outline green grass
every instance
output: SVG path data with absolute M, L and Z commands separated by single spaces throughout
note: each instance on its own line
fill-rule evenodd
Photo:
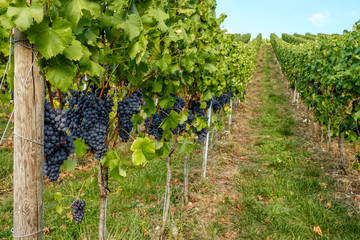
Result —
M 232 219 L 240 239 L 295 239 L 358 239 L 360 234 L 359 218 L 342 202 L 335 199 L 334 180 L 326 176 L 319 164 L 312 161 L 310 153 L 303 147 L 305 142 L 297 133 L 295 121 L 287 100 L 281 89 L 281 83 L 277 76 L 272 70 L 275 66 L 271 63 L 269 46 L 264 53 L 265 57 L 263 71 L 262 90 L 259 97 L 262 102 L 258 117 L 252 122 L 251 127 L 257 131 L 258 137 L 252 150 L 253 154 L 250 160 L 251 165 L 241 165 L 239 169 L 237 189 L 241 197 L 239 201 L 243 211 L 237 212 Z M 320 226 L 324 237 L 321 237 L 312 230 L 315 226 Z M 225 208 L 235 207 L 237 203 L 231 204 Z

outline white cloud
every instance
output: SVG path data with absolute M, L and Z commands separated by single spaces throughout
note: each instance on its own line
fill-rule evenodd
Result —
M 322 12 L 314 14 L 310 17 L 308 19 L 313 25 L 317 27 L 321 27 L 330 22 L 331 13 L 329 11 L 325 11 L 323 12 Z

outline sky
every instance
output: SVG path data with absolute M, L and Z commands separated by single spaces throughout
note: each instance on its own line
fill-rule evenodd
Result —
M 276 33 L 280 38 L 282 33 L 294 34 L 295 33 L 304 34 L 308 32 L 313 34 L 322 33 L 328 34 L 337 33 L 342 34 L 344 29 L 351 30 L 355 22 L 360 20 L 360 0 L 269 0 L 217 0 L 217 5 L 216 12 L 219 17 L 222 13 L 227 15 L 227 17 L 222 25 L 229 33 L 251 33 L 251 37 L 256 37 L 260 32 L 264 38 L 269 38 L 271 33 Z

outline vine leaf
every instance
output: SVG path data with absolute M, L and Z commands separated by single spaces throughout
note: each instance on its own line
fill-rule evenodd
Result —
M 64 92 L 68 90 L 72 83 L 76 75 L 75 72 L 76 67 L 75 66 L 72 62 L 64 57 L 64 56 L 61 55 L 51 59 L 48 61 L 48 65 L 45 69 L 45 75 L 52 85 Z
M 170 152 L 170 147 L 168 143 L 167 142 L 163 142 L 163 143 L 160 148 L 156 150 L 157 157 L 158 155 L 160 158 L 164 158 L 168 156 Z
M 187 121 L 187 120 L 189 116 L 189 112 L 187 110 L 183 110 L 180 114 L 179 123 L 182 124 Z
M 126 177 L 126 173 L 121 167 L 120 159 L 116 153 L 115 151 L 108 151 L 104 157 L 101 161 L 101 164 L 104 166 L 109 168 L 109 175 L 116 180 L 119 181 L 123 180 L 124 177 Z
M 77 41 L 78 40 L 74 40 L 70 43 L 72 44 L 64 50 L 64 56 L 69 59 L 72 60 L 76 61 L 80 60 L 83 55 L 84 55 L 82 46 L 81 42 Z
M 73 142 L 75 147 L 75 152 L 76 156 L 80 157 L 84 156 L 87 153 L 88 147 L 87 145 L 86 147 L 85 140 L 81 138 L 78 138 Z
M 62 194 L 60 192 L 56 192 L 55 194 L 54 192 L 54 200 L 57 202 L 61 202 L 62 198 Z M 63 210 L 62 204 L 58 204 L 56 207 L 56 211 L 57 213 L 62 214 Z
M 153 141 L 146 137 L 143 138 L 136 138 L 131 147 L 131 149 L 133 152 L 132 157 L 132 161 L 134 165 L 138 165 L 143 164 L 148 160 L 154 159 L 155 155 L 155 145 Z
M 153 8 L 149 10 L 148 15 L 154 18 L 158 23 L 158 27 L 162 32 L 166 32 L 168 29 L 168 28 L 165 23 L 165 21 L 169 18 L 169 14 L 168 14 L 163 10 L 159 8 Z
M 186 155 L 194 150 L 194 146 L 195 146 L 192 141 L 188 140 L 184 140 L 183 142 L 179 143 L 180 147 L 179 149 L 179 153 L 181 156 L 185 156 Z
M 100 6 L 97 2 L 93 1 L 83 0 L 69 0 L 64 6 L 64 11 L 63 11 L 67 20 L 71 23 L 72 27 L 76 27 L 76 26 L 80 19 L 82 15 L 82 10 L 84 9 L 88 10 L 91 14 L 97 16 L 101 14 L 101 10 Z
M 172 110 L 170 113 L 163 121 L 160 125 L 160 129 L 161 127 L 164 131 L 165 132 L 169 131 L 170 129 L 174 130 L 177 126 L 179 124 L 180 118 L 179 114 L 176 112 Z
M 130 41 L 132 41 L 135 37 L 139 36 L 142 29 L 142 23 L 140 17 L 134 14 L 130 14 L 127 21 L 121 24 L 122 27 L 129 36 Z
M 40 1 L 36 0 L 33 0 L 30 7 L 28 7 L 26 1 L 18 0 L 13 4 L 11 4 L 9 8 L 7 10 L 7 16 L 14 22 L 16 27 L 23 31 L 27 30 L 33 23 L 34 19 L 37 23 L 40 23 L 43 19 L 44 15 L 44 11 Z
M 72 42 L 72 32 L 68 22 L 62 18 L 58 18 L 53 21 L 51 25 L 49 19 L 43 20 L 40 24 L 36 24 L 32 26 L 29 30 L 28 35 L 30 42 L 34 44 L 41 54 L 47 59 L 55 56 L 63 52 L 66 47 Z
M 69 172 L 75 170 L 76 166 L 77 166 L 77 162 L 76 161 L 72 159 L 67 159 L 69 160 L 64 161 L 64 163 L 61 167 L 61 170 L 64 170 Z

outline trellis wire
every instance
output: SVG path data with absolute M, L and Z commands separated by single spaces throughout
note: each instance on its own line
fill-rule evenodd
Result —
M 36 235 L 43 232 L 44 229 L 39 230 L 36 232 L 25 235 L 19 236 L 15 236 L 14 234 L 14 230 L 13 228 L 10 230 L 12 234 L 13 239 L 14 238 L 22 238 L 29 237 L 35 235 Z

